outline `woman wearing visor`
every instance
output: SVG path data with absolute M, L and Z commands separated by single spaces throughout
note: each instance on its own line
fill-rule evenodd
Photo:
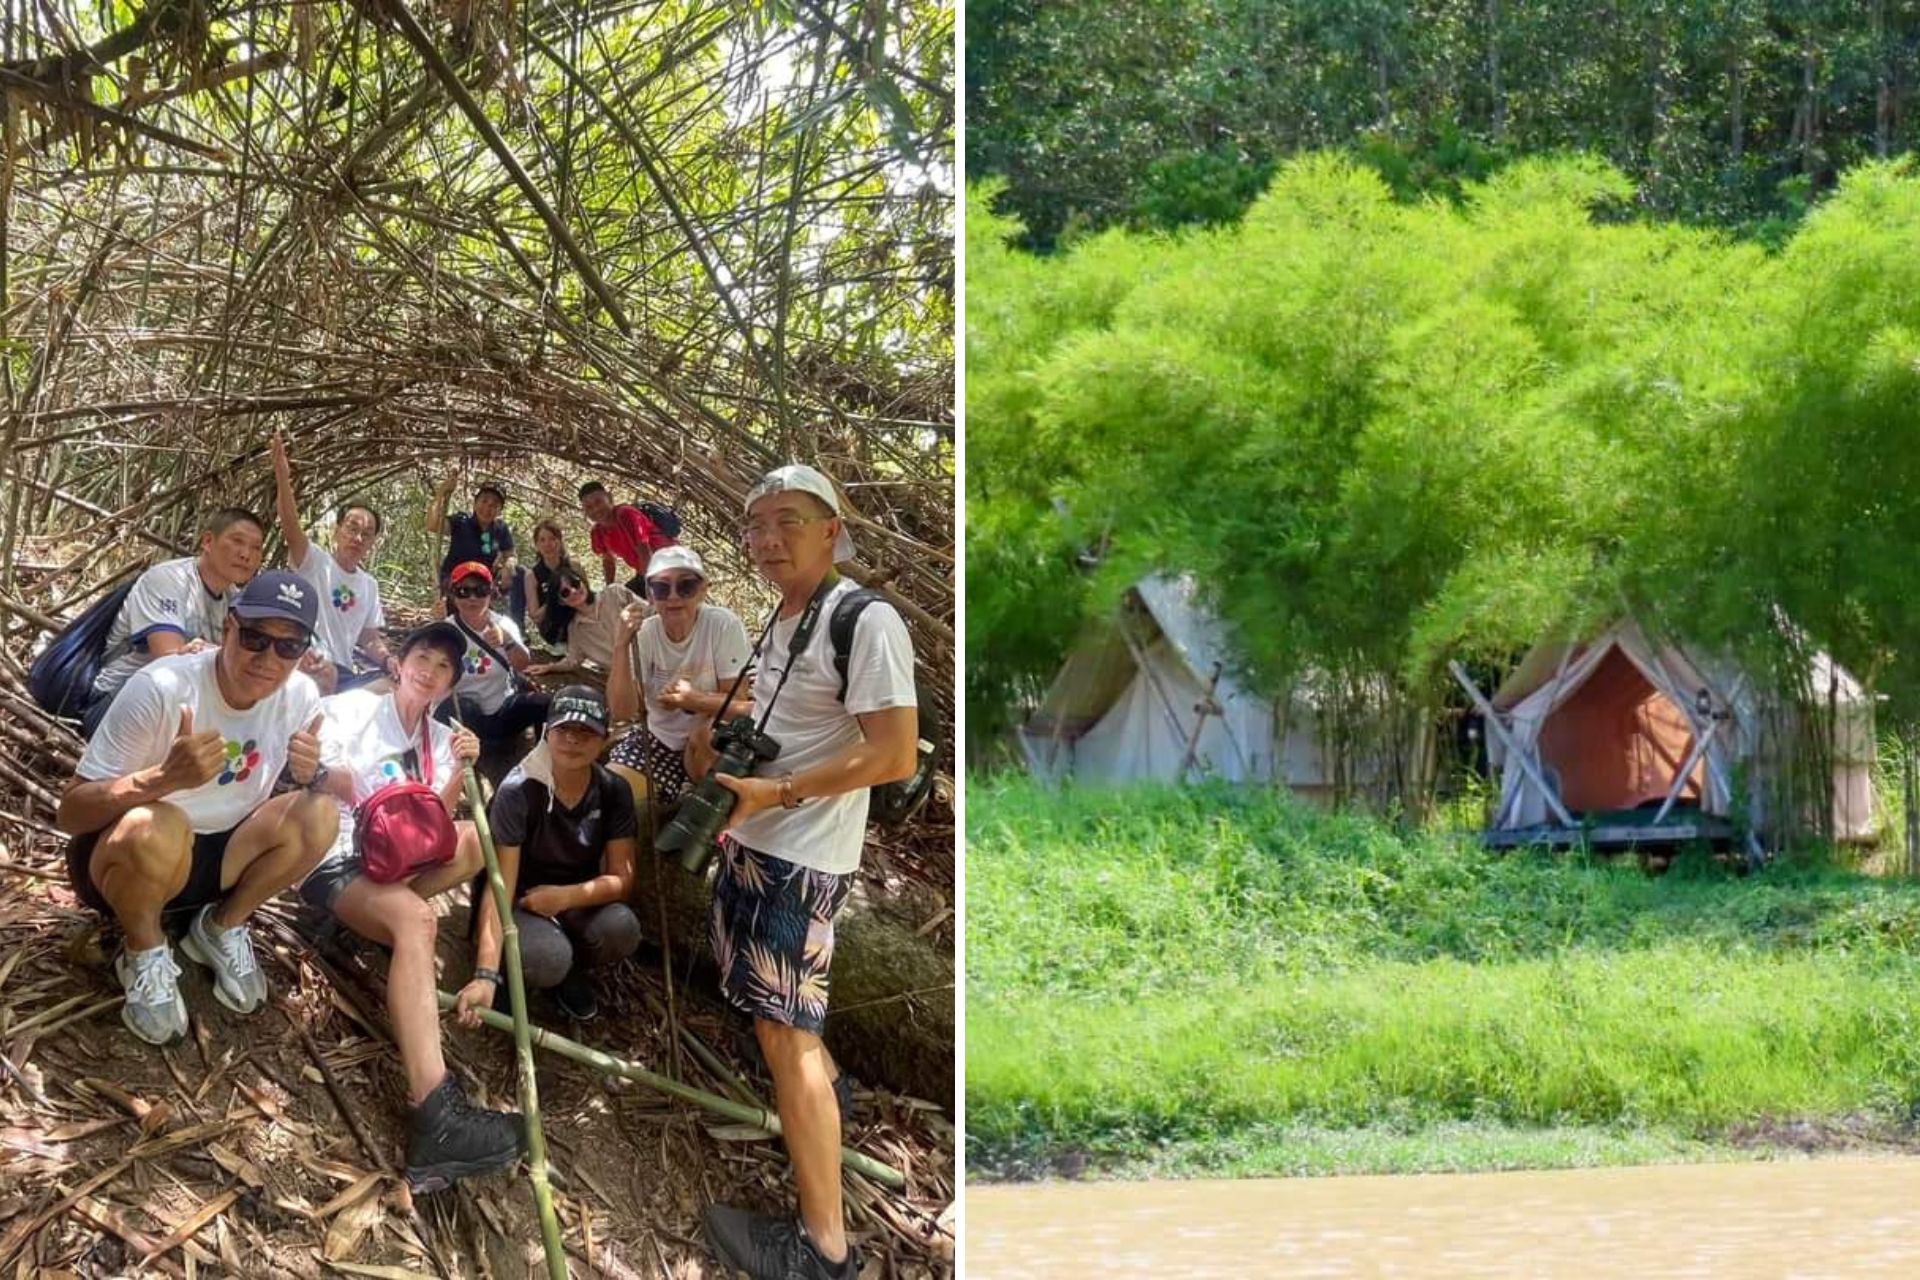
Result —
M 688 786 L 683 752 L 696 726 L 720 713 L 728 689 L 751 659 L 752 647 L 741 619 L 727 608 L 706 602 L 708 580 L 701 557 L 690 547 L 675 544 L 652 552 L 644 580 L 654 612 L 650 618 L 637 606 L 622 611 L 614 651 L 628 660 L 612 662 L 607 693 L 613 713 L 618 720 L 634 718 L 644 695 L 645 721 L 612 749 L 611 764 L 644 773 L 659 804 L 672 804 Z M 751 692 L 751 681 L 742 681 L 734 711 L 745 712 Z

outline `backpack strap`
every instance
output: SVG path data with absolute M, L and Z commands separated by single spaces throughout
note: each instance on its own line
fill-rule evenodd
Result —
M 835 608 L 829 623 L 829 636 L 833 652 L 834 665 L 839 681 L 838 698 L 844 704 L 848 691 L 851 650 L 856 626 L 861 614 L 869 605 L 884 599 L 884 594 L 875 588 L 863 587 L 847 593 Z

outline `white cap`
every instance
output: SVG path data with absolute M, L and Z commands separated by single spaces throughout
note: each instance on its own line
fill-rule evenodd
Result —
M 805 492 L 822 500 L 835 516 L 844 516 L 838 491 L 830 480 L 819 470 L 803 464 L 789 464 L 768 472 L 748 491 L 744 507 L 750 511 L 754 503 L 771 494 L 787 491 Z M 854 546 L 844 521 L 832 551 L 836 564 L 854 559 Z
M 650 554 L 645 576 L 649 579 L 674 570 L 683 570 L 691 572 L 703 580 L 708 579 L 701 557 L 691 548 L 677 543 L 655 550 Z

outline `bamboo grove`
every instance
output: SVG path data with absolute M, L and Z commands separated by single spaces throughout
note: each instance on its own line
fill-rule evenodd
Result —
M 419 507 L 443 462 L 501 482 L 528 511 L 572 510 L 572 488 L 586 473 L 680 506 L 695 540 L 728 556 L 740 495 L 758 472 L 787 458 L 811 458 L 846 485 L 859 511 L 856 577 L 882 585 L 908 615 L 933 688 L 952 671 L 952 10 L 937 3 L 471 0 L 435 6 L 391 0 L 271 4 L 232 0 L 6 0 L 0 21 L 5 153 L 0 169 L 0 391 L 0 625 L 13 667 L 44 628 L 120 573 L 184 542 L 198 514 L 225 501 L 270 508 L 269 434 L 285 429 L 318 511 L 352 493 Z
M 1008 247 L 1020 228 L 990 212 L 991 187 L 969 193 L 968 701 L 974 741 L 988 740 L 1051 676 L 1074 629 L 1149 566 L 1193 571 L 1237 635 L 1252 678 L 1270 690 L 1311 669 L 1356 685 L 1382 679 L 1430 715 L 1446 700 L 1448 659 L 1500 668 L 1540 637 L 1634 611 L 1676 634 L 1764 659 L 1812 642 L 1828 647 L 1882 697 L 1882 730 L 1908 731 L 1920 714 L 1920 439 L 1920 175 L 1904 161 L 1856 167 L 1778 251 L 1701 229 L 1632 218 L 1629 181 L 1598 159 L 1520 160 L 1453 201 L 1397 202 L 1377 174 L 1348 158 L 1318 153 L 1290 161 L 1238 226 L 1174 236 L 1107 232 L 1045 259 Z

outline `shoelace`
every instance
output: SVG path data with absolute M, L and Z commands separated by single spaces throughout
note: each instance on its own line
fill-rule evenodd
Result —
M 237 976 L 244 977 L 253 972 L 256 966 L 246 926 L 223 930 L 209 923 L 207 932 L 213 935 L 214 940 L 227 964 Z
M 182 971 L 168 950 L 159 949 L 150 953 L 144 953 L 133 961 L 133 977 L 127 993 L 128 1000 L 135 1004 L 152 1005 L 171 999 L 177 992 L 177 979 Z

